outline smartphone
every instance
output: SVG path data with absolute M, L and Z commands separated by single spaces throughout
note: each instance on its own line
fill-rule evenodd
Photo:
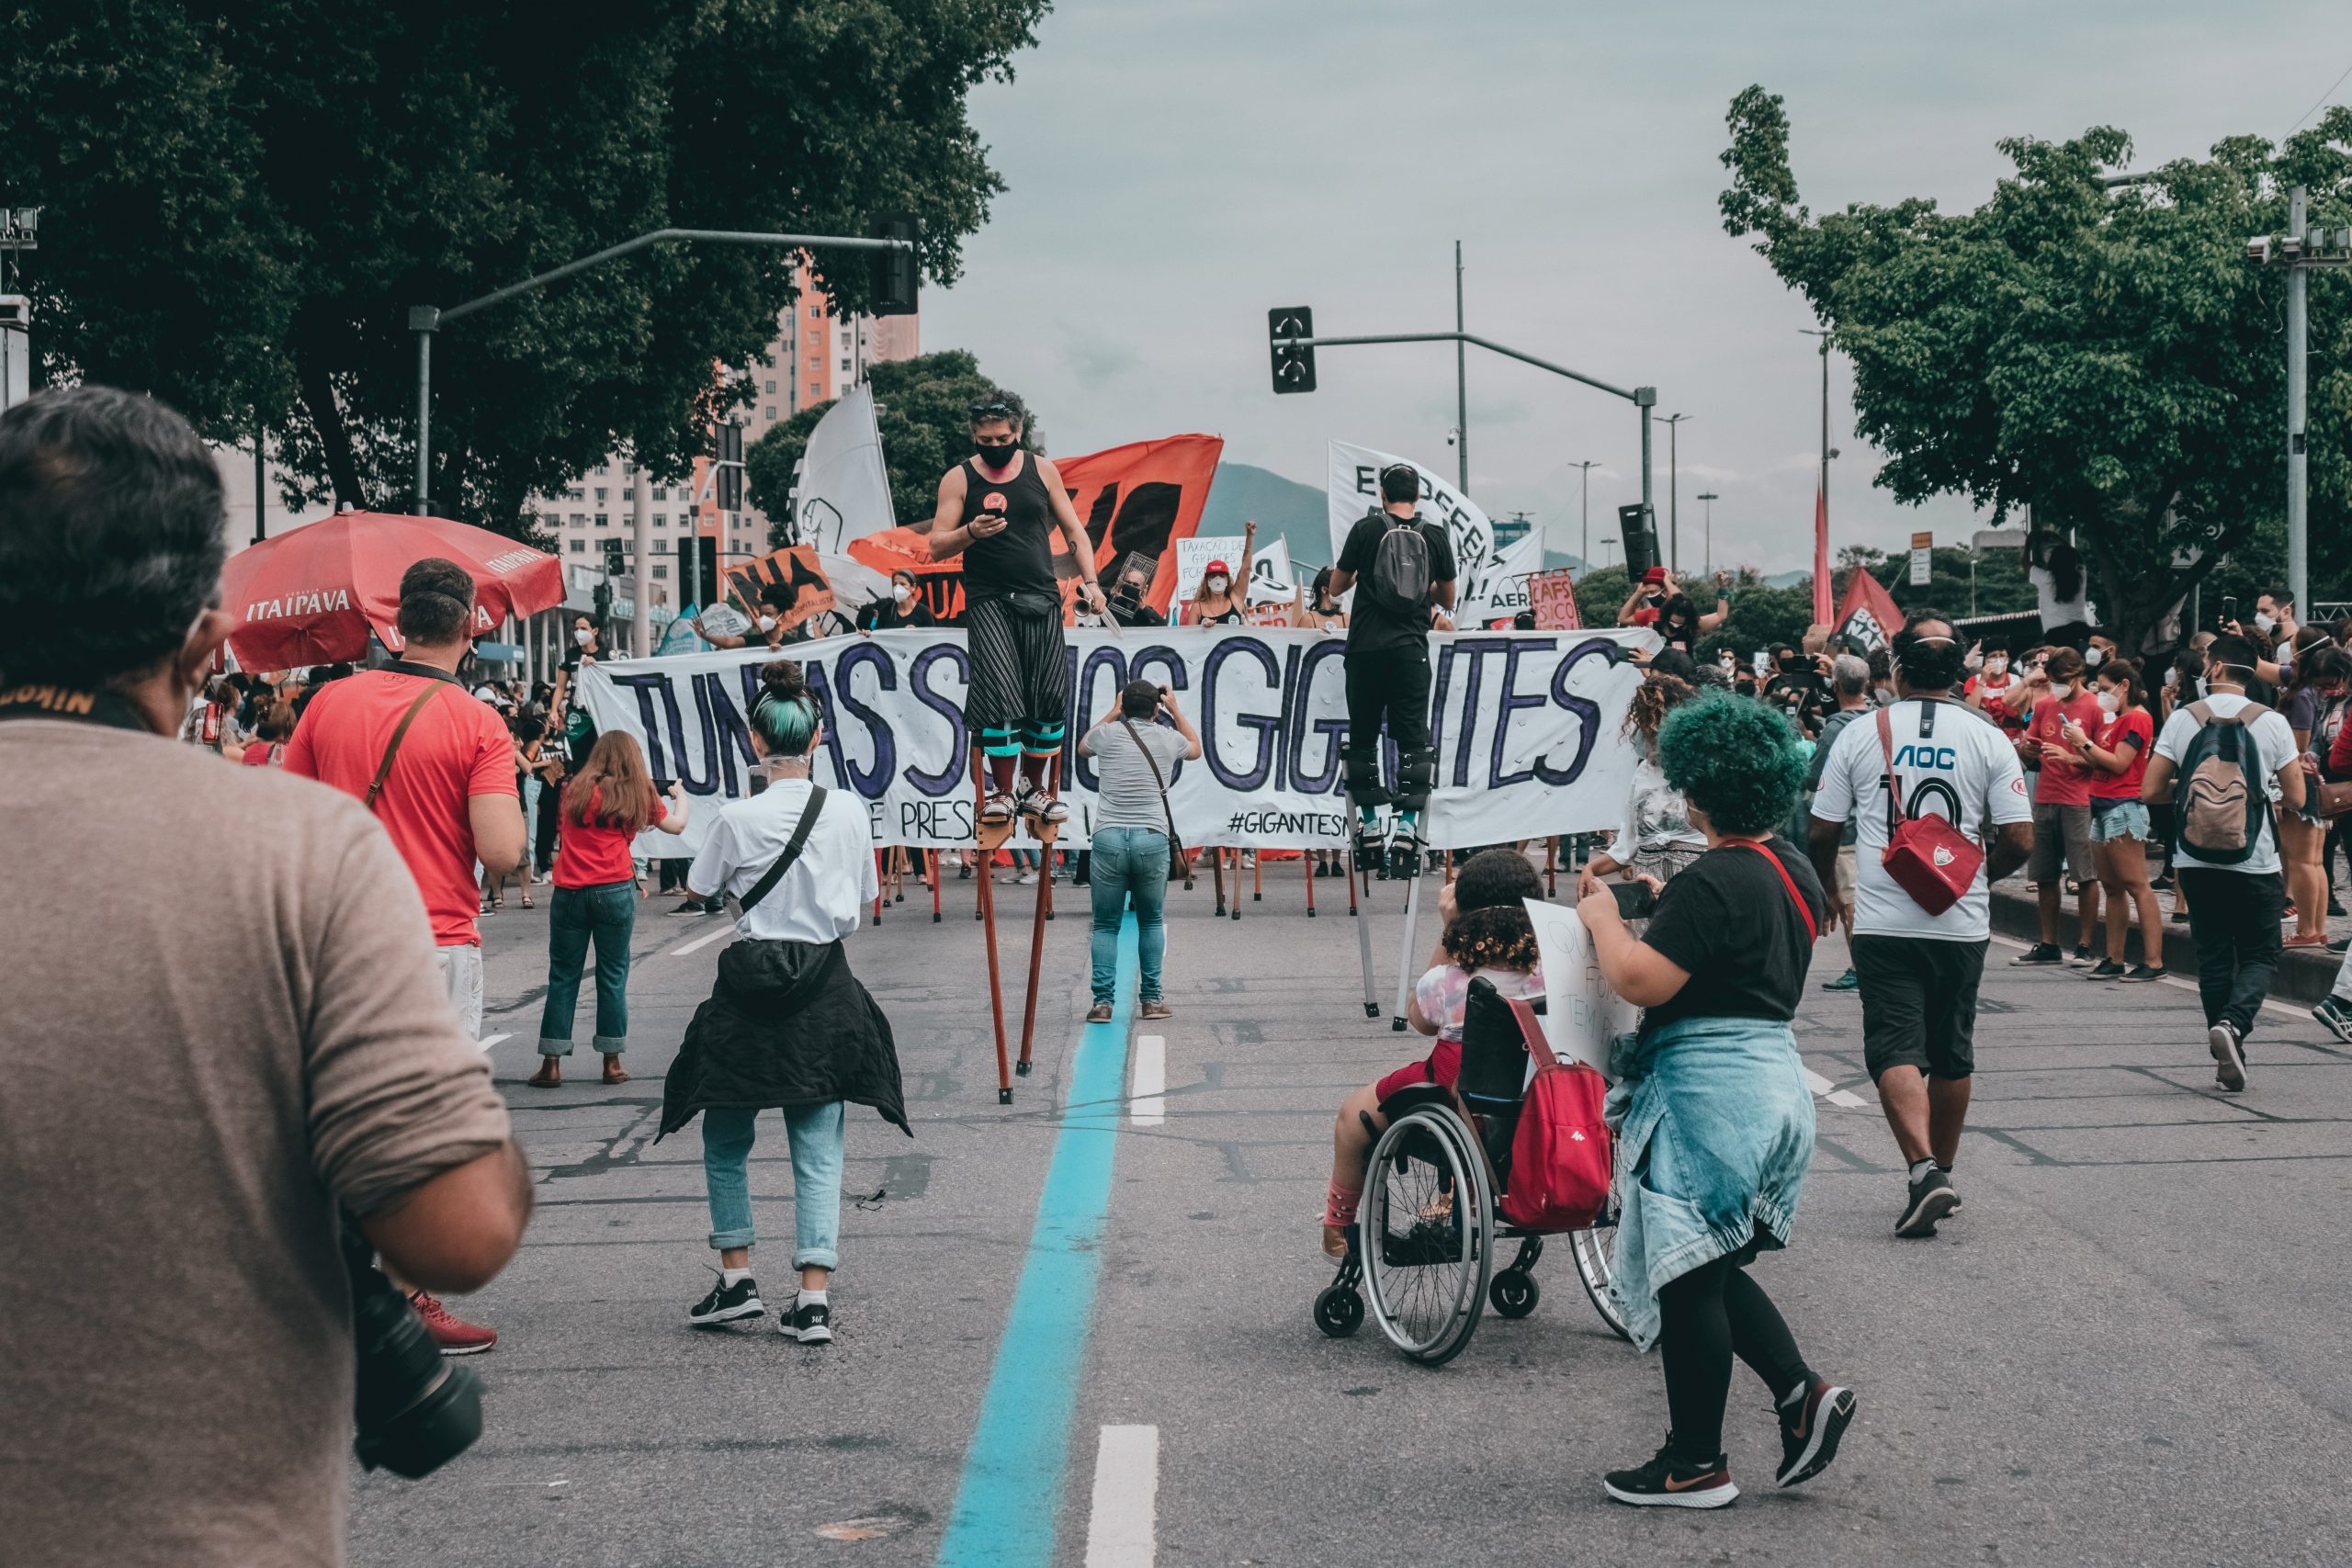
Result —
M 1616 900 L 1621 917 L 1627 919 L 1645 919 L 1653 914 L 1656 905 L 1656 894 L 1650 884 L 1645 881 L 1611 883 L 1611 892 Z
M 2236 595 L 2224 595 L 2222 599 L 2222 608 L 2216 623 L 2217 629 L 2226 629 L 2230 624 L 2238 620 L 2238 601 Z
M 655 791 L 658 796 L 666 796 L 671 789 L 673 781 L 657 776 L 655 776 L 652 781 Z

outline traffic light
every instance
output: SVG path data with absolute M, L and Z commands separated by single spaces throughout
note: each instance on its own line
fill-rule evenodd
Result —
M 729 513 L 741 510 L 742 473 L 742 426 L 736 422 L 729 421 L 718 425 L 716 456 L 715 491 L 718 510 Z
M 1312 392 L 1317 389 L 1314 352 L 1311 347 L 1283 347 L 1283 340 L 1313 337 L 1314 333 L 1312 313 L 1308 307 L 1277 308 L 1269 311 L 1270 346 L 1273 391 L 1277 394 Z
M 608 577 L 616 578 L 624 574 L 623 545 L 621 540 L 616 537 L 608 537 L 602 542 L 605 559 L 605 570 Z
M 612 592 L 608 584 L 600 581 L 593 588 L 591 596 L 594 621 L 600 626 L 608 623 L 611 615 Z
M 917 313 L 919 270 L 917 254 L 910 248 L 874 252 L 871 313 L 876 317 Z M 910 214 L 898 213 L 881 215 L 873 224 L 870 238 L 903 241 L 910 246 L 918 240 L 916 220 Z
M 1649 504 L 1638 502 L 1619 506 L 1620 536 L 1629 577 L 1638 579 L 1653 566 L 1660 564 L 1653 508 Z

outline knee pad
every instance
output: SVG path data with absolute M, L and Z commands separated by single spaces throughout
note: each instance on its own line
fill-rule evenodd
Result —
M 978 732 L 983 753 L 989 758 L 1009 758 L 1017 756 L 1021 749 L 1017 731 L 1010 727 L 985 727 Z
M 1438 754 L 1434 748 L 1424 748 L 1402 754 L 1396 801 L 1400 809 L 1418 811 L 1425 807 L 1430 794 L 1435 785 Z
M 1023 727 L 1023 745 L 1030 756 L 1049 756 L 1058 753 L 1062 747 L 1067 728 L 1059 720 L 1048 723 L 1031 723 Z
M 1340 773 L 1348 800 L 1360 807 L 1377 807 L 1387 803 L 1390 797 L 1381 780 L 1377 755 L 1360 757 L 1343 751 L 1340 765 Z

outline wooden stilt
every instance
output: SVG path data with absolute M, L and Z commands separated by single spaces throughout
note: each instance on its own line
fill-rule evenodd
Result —
M 1303 854 L 1302 860 L 1306 874 L 1306 909 L 1308 918 L 1312 919 L 1316 917 L 1315 885 L 1320 868 L 1317 857 L 1319 852 L 1310 849 Z
M 993 854 L 1013 829 L 1012 822 L 991 825 L 980 821 L 978 812 L 986 796 L 985 756 L 977 746 L 971 752 L 976 793 L 975 830 L 979 859 L 977 916 L 984 926 L 990 1006 L 1000 1083 L 1000 1104 L 1012 1104 L 1012 1095 L 994 911 L 992 865 Z

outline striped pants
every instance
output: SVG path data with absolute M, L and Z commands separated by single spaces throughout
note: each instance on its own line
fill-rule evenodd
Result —
M 991 756 L 1010 755 L 1018 749 L 1037 756 L 1059 750 L 1069 697 L 1066 644 L 1058 613 L 1023 615 L 1004 599 L 985 599 L 968 603 L 964 619 L 971 667 L 965 717 L 967 729 Z

